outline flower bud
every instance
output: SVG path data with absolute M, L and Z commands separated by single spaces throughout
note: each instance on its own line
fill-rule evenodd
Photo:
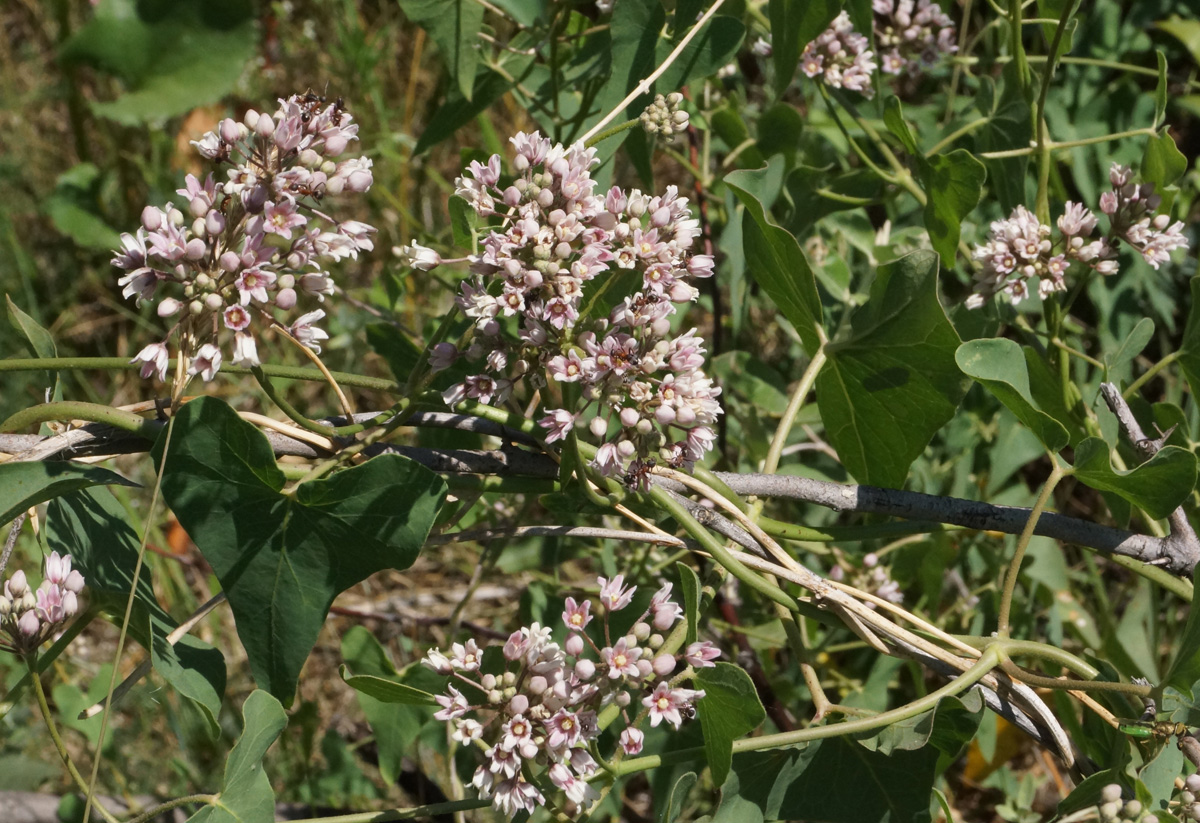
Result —
M 620 456 L 625 459 L 633 457 L 636 452 L 636 447 L 631 441 L 624 439 L 617 443 L 617 451 Z
M 0 595 L 0 619 L 7 617 L 11 613 L 13 606 L 11 599 L 3 595 Z
M 326 185 L 326 191 L 327 193 L 335 196 L 341 194 L 345 187 L 346 182 L 345 178 L 338 176 L 333 176 L 328 179 Z
M 160 301 L 157 307 L 157 313 L 159 317 L 164 318 L 172 316 L 176 314 L 182 309 L 183 305 L 180 301 L 168 297 Z
M 503 692 L 498 689 L 491 689 L 487 695 L 487 699 L 490 704 L 499 704 L 504 698 Z
M 639 413 L 635 408 L 627 407 L 621 410 L 620 415 L 620 419 L 623 426 L 628 427 L 635 427 L 641 418 Z
M 143 227 L 150 232 L 157 232 L 162 226 L 162 214 L 161 210 L 153 206 L 148 205 L 142 210 L 141 217 L 141 222 Z
M 487 673 L 483 675 L 481 678 L 480 684 L 485 691 L 490 691 L 496 687 L 496 678 L 494 674 Z
M 226 218 L 220 211 L 212 210 L 206 213 L 204 224 L 207 234 L 211 236 L 217 236 L 224 232 L 226 225 Z
M 588 659 L 581 659 L 576 662 L 574 669 L 576 676 L 583 681 L 589 681 L 594 675 L 596 670 L 595 663 Z
M 202 217 L 197 217 L 191 224 L 191 232 L 198 237 L 203 237 L 208 234 L 206 222 Z
M 83 589 L 85 585 L 85 580 L 81 573 L 77 570 L 72 570 L 64 581 L 63 586 L 68 592 L 80 593 Z
M 531 694 L 538 695 L 544 694 L 549 685 L 547 679 L 541 675 L 535 675 L 529 679 L 528 688 Z
M 62 604 L 65 618 L 73 617 L 78 611 L 78 602 L 77 595 L 73 592 L 68 590 L 63 593 L 62 598 Z
M 577 657 L 584 651 L 584 642 L 582 637 L 576 633 L 572 633 L 566 640 L 564 644 L 564 649 L 566 653 L 572 656 Z
M 232 272 L 241 267 L 242 262 L 238 254 L 232 251 L 226 251 L 220 256 L 219 261 L 220 268 L 226 272 Z
M 205 310 L 204 305 L 200 300 L 194 300 L 189 303 L 188 308 L 189 313 L 193 316 L 198 316 L 204 313 Z
M 523 714 L 529 709 L 529 698 L 522 694 L 516 694 L 509 703 L 509 711 L 513 714 Z
M 181 227 L 184 223 L 185 219 L 183 213 L 176 208 L 172 207 L 167 213 L 167 219 L 176 227 Z
M 589 430 L 595 438 L 600 438 L 604 437 L 607 431 L 607 421 L 598 416 L 592 419 L 589 424 Z
M 625 691 L 620 691 L 615 696 L 614 701 L 619 707 L 624 708 L 631 704 L 631 695 Z
M 17 570 L 10 578 L 5 588 L 12 597 L 19 598 L 23 596 L 29 589 L 26 576 L 23 570 Z
M 505 688 L 513 686 L 516 682 L 516 673 L 509 671 L 502 673 L 501 682 Z
M 636 663 L 639 670 L 639 677 L 644 679 L 652 676 L 653 672 L 653 667 L 651 659 L 647 658 L 642 658 Z
M 651 629 L 650 625 L 643 621 L 640 621 L 633 626 L 631 634 L 635 639 L 638 644 L 643 642 L 651 635 Z
M 1189 774 L 1185 781 L 1185 788 L 1194 794 L 1200 794 L 1200 772 Z
M 275 302 L 277 307 L 283 310 L 289 310 L 295 306 L 297 301 L 297 295 L 294 289 L 290 288 L 283 288 L 278 291 L 275 298 Z
M 37 635 L 40 629 L 40 622 L 35 612 L 31 609 L 24 612 L 19 619 L 17 623 L 17 628 L 20 633 L 27 638 L 31 638 Z
M 188 241 L 185 247 L 185 255 L 188 260 L 199 260 L 207 253 L 207 244 L 200 237 L 194 237 Z
M 260 136 L 266 138 L 271 136 L 275 130 L 275 123 L 271 117 L 264 113 L 259 116 L 254 127 L 255 132 Z
M 252 109 L 249 109 L 243 117 L 243 122 L 246 127 L 251 130 L 255 130 L 257 122 L 259 118 L 259 113 Z
M 652 662 L 653 672 L 660 677 L 666 677 L 673 673 L 676 665 L 676 661 L 674 655 L 665 653 L 655 657 Z
M 224 305 L 224 301 L 220 294 L 214 293 L 209 293 L 204 298 L 204 304 L 209 310 L 216 311 L 221 309 Z
M 257 185 L 242 194 L 242 201 L 247 211 L 252 214 L 257 214 L 262 212 L 269 195 L 267 188 L 261 185 Z

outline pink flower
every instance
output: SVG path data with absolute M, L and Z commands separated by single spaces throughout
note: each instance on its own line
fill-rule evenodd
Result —
M 667 631 L 683 614 L 683 608 L 670 599 L 672 584 L 668 582 L 653 596 L 650 606 L 654 628 L 659 631 Z
M 289 329 L 290 333 L 302 344 L 319 354 L 322 350 L 319 341 L 328 339 L 328 333 L 313 325 L 325 317 L 325 312 L 319 309 L 302 315 Z
M 251 324 L 251 317 L 248 311 L 242 305 L 234 305 L 227 308 L 223 314 L 224 325 L 228 328 L 238 332 L 244 331 Z
M 451 666 L 455 669 L 463 671 L 478 671 L 482 658 L 482 652 L 472 638 L 465 645 L 457 643 L 452 644 Z
M 610 612 L 618 611 L 629 605 L 637 588 L 635 585 L 624 589 L 624 574 L 619 574 L 609 580 L 603 577 L 598 577 L 600 588 L 599 596 L 601 604 Z
M 435 695 L 435 700 L 443 708 L 433 714 L 434 719 L 445 721 L 456 719 L 466 713 L 470 708 L 468 701 L 452 684 L 447 687 L 449 695 Z
M 643 699 L 643 705 L 649 709 L 649 716 L 652 727 L 657 727 L 664 719 L 678 730 L 682 722 L 681 709 L 691 706 L 693 702 L 704 697 L 704 691 L 679 688 L 672 689 L 666 681 L 658 683 L 653 693 Z
M 220 368 L 222 361 L 221 351 L 214 344 L 206 343 L 199 348 L 188 368 L 188 373 L 192 375 L 199 374 L 205 382 L 211 381 Z
M 617 679 L 623 676 L 634 678 L 640 677 L 640 670 L 637 664 L 642 655 L 643 650 L 637 646 L 630 648 L 626 642 L 626 638 L 622 637 L 611 647 L 607 647 L 601 650 L 601 658 L 608 667 L 608 678 Z
M 631 727 L 627 727 L 620 735 L 619 742 L 623 752 L 627 755 L 633 756 L 638 754 L 643 750 L 644 737 L 644 733 L 638 729 Z
M 565 601 L 565 609 L 562 615 L 565 624 L 570 631 L 582 631 L 592 620 L 590 613 L 591 602 L 586 600 L 578 604 L 573 597 L 567 597 Z
M 268 201 L 265 207 L 263 228 L 265 232 L 277 234 L 287 240 L 292 240 L 292 229 L 302 227 L 307 223 L 307 219 L 297 212 L 295 200 L 291 195 L 285 195 L 276 202 Z
M 547 415 L 537 422 L 540 427 L 547 429 L 545 443 L 551 443 L 566 439 L 575 424 L 575 417 L 564 409 L 548 410 Z
M 715 664 L 711 662 L 720 656 L 720 651 L 710 641 L 699 641 L 689 645 L 684 652 L 684 660 L 690 665 L 696 668 L 709 667 L 715 667 Z
M 235 334 L 235 342 L 232 362 L 236 365 L 247 367 L 253 367 L 261 364 L 257 353 L 256 341 L 253 335 L 238 330 Z
M 169 358 L 169 352 L 166 345 L 160 342 L 147 345 L 129 363 L 135 363 L 139 362 L 143 364 L 140 371 L 141 377 L 145 379 L 157 374 L 159 381 L 165 381 Z
M 574 713 L 561 709 L 544 723 L 548 733 L 546 744 L 552 750 L 558 750 L 574 746 L 581 740 L 581 727 Z

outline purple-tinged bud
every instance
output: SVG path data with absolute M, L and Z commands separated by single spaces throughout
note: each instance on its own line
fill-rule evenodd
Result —
M 29 589 L 26 576 L 23 570 L 17 570 L 10 578 L 5 587 L 8 593 L 14 598 L 21 598 Z
M 148 205 L 142 210 L 141 217 L 141 222 L 143 227 L 150 232 L 157 232 L 163 225 L 163 212 L 156 207 Z
M 653 668 L 652 661 L 648 658 L 642 658 L 637 663 L 640 679 L 650 678 L 653 673 Z
M 864 568 L 872 568 L 878 565 L 879 560 L 877 555 L 872 552 L 863 556 L 862 561 Z
M 183 304 L 179 301 L 173 298 L 168 297 L 160 301 L 156 310 L 159 317 L 164 318 L 172 316 L 176 314 L 183 308 Z
M 268 115 L 264 113 L 259 116 L 254 126 L 255 133 L 260 136 L 266 138 L 270 137 L 275 131 L 275 124 L 272 118 Z
M 1200 794 L 1200 773 L 1196 773 L 1194 772 L 1185 779 L 1185 788 L 1194 794 Z
M 527 687 L 530 693 L 536 695 L 542 695 L 550 685 L 546 677 L 541 675 L 535 675 L 529 679 Z
M 72 570 L 63 583 L 63 587 L 70 592 L 81 593 L 85 585 L 85 580 L 81 573 L 77 570 Z
M 188 260 L 199 260 L 207 253 L 207 245 L 201 238 L 194 237 L 188 241 L 185 247 L 185 255 Z
M 248 213 L 255 214 L 261 213 L 269 196 L 269 192 L 267 188 L 261 185 L 257 185 L 242 194 L 242 202 Z
M 584 651 L 584 642 L 582 637 L 578 633 L 573 633 L 569 635 L 564 644 L 564 649 L 566 653 L 572 656 L 577 657 Z
M 496 678 L 494 674 L 489 673 L 482 675 L 480 683 L 483 689 L 490 691 L 496 687 Z
M 295 290 L 290 288 L 285 288 L 279 290 L 275 298 L 275 303 L 277 307 L 283 310 L 290 310 L 296 305 L 297 299 L 297 294 Z
M 629 440 L 624 439 L 619 441 L 616 446 L 618 454 L 624 459 L 632 458 L 636 453 L 636 446 Z
M 671 214 L 669 207 L 665 206 L 660 206 L 651 216 L 650 222 L 652 226 L 660 228 L 666 225 L 670 222 Z
M 221 120 L 218 127 L 220 136 L 223 141 L 231 144 L 237 142 L 241 136 L 239 125 L 236 121 L 230 118 L 226 118 Z
M 674 655 L 665 653 L 655 657 L 652 662 L 653 672 L 660 677 L 666 677 L 673 673 L 676 665 L 676 661 Z
M 619 707 L 624 708 L 628 706 L 632 702 L 632 698 L 629 692 L 622 691 L 617 693 L 615 696 L 614 701 Z
M 513 714 L 524 714 L 529 709 L 529 701 L 528 697 L 522 694 L 516 694 L 509 703 L 509 711 Z
M 1154 217 L 1152 224 L 1155 229 L 1161 231 L 1166 229 L 1170 223 L 1170 216 L 1166 214 L 1159 214 Z
M 67 589 L 62 595 L 62 605 L 65 618 L 73 617 L 78 611 L 78 600 L 77 595 L 73 592 Z
M 319 165 L 322 161 L 321 155 L 311 148 L 307 148 L 300 152 L 298 159 L 299 164 L 306 168 L 312 169 Z
M 676 422 L 684 426 L 689 426 L 695 422 L 696 418 L 695 411 L 689 406 L 684 405 L 676 410 Z
M 526 760 L 532 760 L 537 757 L 539 750 L 537 744 L 530 740 L 526 740 L 520 744 L 519 751 L 522 758 Z
M 324 150 L 326 155 L 332 157 L 340 156 L 346 149 L 348 145 L 348 137 L 340 131 L 335 134 L 331 135 L 324 140 Z
M 620 415 L 621 424 L 627 427 L 635 427 L 641 418 L 639 413 L 635 408 L 627 407 L 621 410 Z
M 224 305 L 224 301 L 221 295 L 216 293 L 209 293 L 204 298 L 204 306 L 211 311 L 219 311 Z
M 583 681 L 588 681 L 594 676 L 596 669 L 595 663 L 588 659 L 581 659 L 576 662 L 574 669 L 576 676 Z
M 513 160 L 512 164 L 514 169 L 519 173 L 521 173 L 529 169 L 530 165 L 529 159 L 525 156 L 519 153 Z
M 28 639 L 36 636 L 40 629 L 40 622 L 35 611 L 31 610 L 27 610 L 19 619 L 17 623 L 17 630 Z
M 204 224 L 206 232 L 211 236 L 217 236 L 223 233 L 227 225 L 225 216 L 220 212 L 216 210 L 211 210 L 206 215 Z
M 552 190 L 548 189 L 544 189 L 537 195 L 537 202 L 544 208 L 548 208 L 554 203 L 554 195 Z
M 676 412 L 673 406 L 665 405 L 661 405 L 655 409 L 655 417 L 659 424 L 664 426 L 669 425 L 675 421 L 676 417 Z
M 340 195 L 344 189 L 346 184 L 345 178 L 338 176 L 329 177 L 326 183 L 326 193 L 333 195 Z
M 220 256 L 219 261 L 220 268 L 226 272 L 233 272 L 237 270 L 242 266 L 242 262 L 239 256 L 234 251 L 226 251 Z
M 510 186 L 503 191 L 503 199 L 505 204 L 510 207 L 515 207 L 519 205 L 521 201 L 521 193 L 516 186 Z

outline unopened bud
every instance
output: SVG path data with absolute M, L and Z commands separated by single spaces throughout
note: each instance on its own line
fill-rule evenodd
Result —
M 564 644 L 564 649 L 568 655 L 577 657 L 584 651 L 584 642 L 581 636 L 576 633 L 572 633 L 566 640 Z
M 10 578 L 6 587 L 9 593 L 15 598 L 21 598 L 29 589 L 26 576 L 23 570 L 17 570 Z
M 665 653 L 657 656 L 653 659 L 652 664 L 654 673 L 660 677 L 667 677 L 675 670 L 676 662 L 674 655 Z
M 204 223 L 207 233 L 211 236 L 217 236 L 224 232 L 226 225 L 226 218 L 220 211 L 212 210 L 206 214 Z
M 531 677 L 528 684 L 529 692 L 535 695 L 540 695 L 545 692 L 549 685 L 547 680 L 544 676 L 538 675 Z
M 588 659 L 581 659 L 576 662 L 575 667 L 575 673 L 581 680 L 585 681 L 589 680 L 594 676 L 596 668 L 594 662 Z
M 607 431 L 607 421 L 598 416 L 592 419 L 589 424 L 589 429 L 593 436 L 597 438 L 601 438 L 604 437 Z
M 509 703 L 509 710 L 514 714 L 523 714 L 529 709 L 529 698 L 522 694 L 516 694 Z
M 160 301 L 156 309 L 158 316 L 164 318 L 172 316 L 176 314 L 182 309 L 183 305 L 180 301 L 168 297 Z
M 215 311 L 219 310 L 223 307 L 224 301 L 220 294 L 214 293 L 209 293 L 204 298 L 204 305 L 210 310 Z
M 621 691 L 616 694 L 614 701 L 621 708 L 627 707 L 631 702 L 631 695 L 625 691 Z
M 288 288 L 278 290 L 275 299 L 276 306 L 283 310 L 289 310 L 294 307 L 297 301 L 297 295 L 294 289 Z

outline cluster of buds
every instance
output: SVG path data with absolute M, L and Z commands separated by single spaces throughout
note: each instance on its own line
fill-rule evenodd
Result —
M 801 55 L 800 64 L 806 76 L 817 79 L 834 88 L 844 88 L 861 93 L 868 98 L 874 94 L 871 78 L 877 67 L 868 37 L 855 31 L 847 12 L 841 12 L 824 32 L 805 46 Z
M 1184 786 L 1179 798 L 1181 815 L 1185 820 L 1200 821 L 1200 773 L 1193 772 L 1184 780 Z
M 8 638 L 0 641 L 0 648 L 19 654 L 26 654 L 34 651 L 78 612 L 78 596 L 86 584 L 80 572 L 71 568 L 72 562 L 70 555 L 60 557 L 57 552 L 52 552 L 45 562 L 44 579 L 36 590 L 31 589 L 23 571 L 17 570 L 4 584 L 3 593 L 0 597 L 0 629 Z
M 1056 220 L 1060 235 L 1053 239 L 1051 227 L 1043 224 L 1023 206 L 1017 206 L 1008 219 L 992 222 L 988 242 L 976 248 L 973 256 L 984 264 L 975 277 L 975 293 L 966 301 L 969 308 L 981 307 L 993 294 L 1004 293 L 1015 306 L 1029 295 L 1034 282 L 1042 298 L 1066 289 L 1065 273 L 1072 263 L 1081 263 L 1102 274 L 1113 274 L 1118 271 L 1117 248 L 1122 241 L 1136 249 L 1150 265 L 1156 268 L 1169 259 L 1169 251 L 1188 246 L 1181 221 L 1171 224 L 1168 214 L 1150 216 L 1161 203 L 1151 184 L 1130 183 L 1131 171 L 1114 163 L 1109 177 L 1115 190 L 1100 195 L 1101 210 L 1110 218 L 1110 230 L 1105 236 L 1092 240 L 1098 224 L 1097 216 L 1081 204 L 1067 201 L 1063 214 Z
M 882 71 L 891 75 L 914 74 L 934 64 L 944 55 L 954 54 L 957 50 L 953 20 L 932 0 L 873 0 L 875 38 L 879 51 Z
M 1112 783 L 1101 788 L 1101 802 L 1097 808 L 1097 815 L 1101 823 L 1138 823 L 1157 819 L 1143 805 L 1140 801 L 1134 799 L 1127 801 L 1122 801 L 1122 790 L 1120 784 Z M 1200 788 L 1200 776 L 1197 776 L 1197 787 Z M 1192 816 L 1192 820 L 1200 820 L 1200 817 Z
M 674 135 L 686 131 L 689 124 L 689 116 L 686 110 L 680 108 L 684 98 L 681 93 L 673 92 L 665 96 L 661 94 L 656 95 L 654 102 L 647 107 L 639 117 L 640 124 L 651 135 L 660 134 L 667 143 L 674 139 Z
M 566 148 L 538 135 L 521 133 L 513 138 L 515 179 L 502 186 L 500 157 L 494 154 L 486 165 L 472 161 L 469 176 L 457 179 L 457 191 L 484 217 L 498 216 L 498 224 L 483 243 L 483 253 L 470 259 L 474 277 L 463 282 L 457 301 L 464 314 L 474 321 L 472 342 L 462 349 L 446 342 L 434 348 L 430 367 L 441 371 L 459 358 L 484 363 L 484 370 L 445 391 L 444 398 L 451 406 L 468 397 L 484 403 L 506 400 L 516 383 L 523 380 L 536 389 L 557 385 L 567 408 L 546 408 L 540 421 L 549 443 L 567 438 L 577 426 L 601 441 L 593 466 L 606 475 L 617 474 L 636 459 L 660 459 L 676 466 L 689 466 L 712 447 L 720 390 L 702 371 L 705 349 L 694 329 L 672 337 L 671 318 L 679 304 L 688 304 L 699 295 L 691 279 L 712 276 L 713 257 L 690 251 L 700 227 L 674 185 L 655 197 L 614 187 L 603 197 L 596 195 L 590 169 L 596 162 L 594 150 L 578 145 Z M 606 318 L 584 314 L 584 287 L 597 278 L 614 278 L 626 272 L 635 276 L 635 293 L 617 302 Z
M 222 328 L 233 334 L 232 363 L 253 366 L 259 364 L 254 324 L 278 327 L 318 353 L 327 334 L 314 324 L 325 316 L 318 308 L 285 323 L 303 293 L 321 301 L 335 290 L 326 265 L 373 249 L 373 227 L 357 221 L 335 221 L 318 208 L 326 195 L 367 192 L 372 182 L 371 160 L 364 157 L 338 160 L 359 130 L 339 101 L 325 107 L 323 99 L 310 92 L 283 100 L 274 115 L 250 111 L 239 121 L 228 118 L 194 144 L 204 158 L 228 167 L 225 181 L 217 181 L 211 172 L 203 183 L 191 174 L 178 194 L 187 201 L 183 208 L 146 206 L 136 234 L 123 234 L 112 264 L 126 272 L 118 281 L 126 298 L 135 297 L 138 303 L 157 300 L 158 316 L 181 318 L 160 342 L 146 346 L 132 361 L 142 363 L 142 376 L 165 380 L 169 354 L 166 341 L 177 332 L 190 372 L 210 381 L 224 360 L 219 343 Z
M 619 736 L 620 751 L 633 756 L 641 751 L 645 734 L 637 727 L 647 718 L 653 728 L 664 722 L 678 729 L 705 693 L 677 685 L 696 668 L 712 666 L 720 652 L 707 641 L 694 642 L 681 655 L 664 650 L 664 635 L 682 616 L 682 609 L 670 599 L 671 584 L 664 585 L 626 635 L 611 638 L 610 615 L 629 606 L 637 586 L 625 586 L 622 574 L 609 580 L 600 577 L 599 608 L 603 615 L 602 631 L 587 631 L 593 620 L 592 601 L 567 598 L 562 617 L 569 634 L 561 646 L 551 640 L 552 629 L 535 623 L 513 633 L 503 647 L 504 671 L 482 672 L 483 652 L 474 641 L 453 645 L 448 652 L 430 650 L 424 662 L 438 673 L 452 677 L 445 694 L 435 697 L 442 708 L 433 717 L 453 724 L 453 738 L 485 749 L 486 763 L 478 767 L 472 782 L 482 798 L 491 798 L 494 808 L 510 816 L 546 804 L 546 792 L 561 790 L 570 814 L 582 813 L 599 796 L 587 782 L 598 767 L 587 746 L 599 736 L 597 710 L 612 704 L 619 706 L 626 726 Z M 643 708 L 632 721 L 627 710 L 637 693 Z M 674 675 L 681 662 L 690 667 Z

